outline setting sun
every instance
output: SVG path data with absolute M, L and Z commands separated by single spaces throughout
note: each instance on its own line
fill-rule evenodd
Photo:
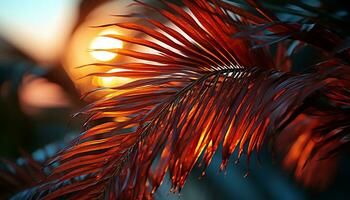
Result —
M 123 42 L 120 40 L 103 36 L 104 35 L 118 35 L 117 31 L 111 30 L 105 30 L 100 33 L 95 39 L 93 39 L 90 45 L 90 49 L 92 50 L 90 53 L 93 58 L 99 61 L 104 61 L 104 62 L 113 60 L 117 55 L 116 53 L 105 51 L 93 51 L 96 50 L 104 49 L 108 50 L 115 49 L 119 49 L 123 47 Z

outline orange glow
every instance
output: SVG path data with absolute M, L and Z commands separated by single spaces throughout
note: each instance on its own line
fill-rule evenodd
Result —
M 101 87 L 115 87 L 120 86 L 127 83 L 131 82 L 132 80 L 131 78 L 123 77 L 112 76 L 110 77 L 94 77 L 93 82 L 94 85 Z M 108 73 L 110 73 L 124 71 L 126 70 L 116 69 L 112 69 L 107 72 Z
M 309 138 L 309 135 L 304 133 L 299 136 L 290 149 L 286 157 L 285 156 L 284 165 L 287 166 L 292 166 L 292 164 L 297 161 L 302 153 L 303 149 Z
M 68 96 L 60 86 L 54 83 L 52 83 L 43 78 L 35 78 L 30 76 L 24 77 L 24 84 L 20 87 L 19 94 L 19 98 L 22 109 L 26 114 L 30 115 L 37 114 L 41 109 L 46 108 L 58 108 L 56 107 L 64 108 L 70 106 L 70 102 Z
M 118 35 L 119 33 L 114 30 L 110 29 L 102 31 L 96 38 L 95 38 L 91 41 L 90 48 L 92 50 L 90 53 L 91 56 L 98 61 L 104 61 L 102 62 L 110 61 L 116 58 L 117 54 L 112 52 L 106 51 L 93 51 L 95 50 L 99 50 L 103 49 L 108 50 L 116 49 L 120 49 L 124 46 L 122 41 L 117 39 L 104 36 L 105 35 Z
M 106 24 L 110 24 L 124 21 L 121 19 L 117 19 L 113 16 L 106 15 L 106 13 L 116 13 L 125 14 L 135 12 L 140 8 L 119 6 L 121 4 L 129 2 L 129 0 L 121 0 L 117 2 L 113 1 L 102 5 L 90 13 L 85 19 L 76 29 L 69 39 L 62 59 L 62 63 L 67 73 L 73 82 L 79 93 L 83 95 L 99 87 L 112 87 L 117 86 L 136 80 L 135 78 L 115 77 L 105 77 L 87 76 L 95 73 L 108 72 L 111 68 L 106 66 L 98 65 L 93 65 L 85 67 L 79 67 L 81 66 L 96 63 L 109 64 L 126 63 L 134 61 L 130 57 L 124 56 L 111 51 L 128 47 L 129 48 L 136 51 L 146 51 L 151 54 L 152 52 L 149 48 L 135 45 L 130 46 L 129 43 L 113 38 L 113 35 L 120 35 L 134 37 L 136 32 L 115 26 L 93 28 L 90 26 L 97 26 Z M 92 93 L 84 98 L 84 101 L 90 102 L 106 95 L 111 96 L 119 94 L 123 91 L 104 90 Z M 97 48 L 100 51 L 92 51 Z
M 128 117 L 121 116 L 117 117 L 113 120 L 116 122 L 125 122 L 129 120 L 131 118 Z

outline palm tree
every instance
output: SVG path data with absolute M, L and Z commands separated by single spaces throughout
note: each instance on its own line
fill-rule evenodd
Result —
M 87 106 L 81 113 L 88 115 L 87 130 L 48 162 L 49 174 L 31 193 L 31 198 L 55 199 L 61 197 L 72 199 L 151 199 L 167 173 L 169 173 L 173 192 L 179 192 L 197 162 L 203 170 L 203 176 L 215 153 L 221 145 L 222 162 L 220 169 L 225 170 L 231 155 L 237 151 L 236 161 L 245 155 L 248 163 L 253 152 L 258 152 L 268 142 L 279 156 L 284 156 L 285 166 L 295 171 L 296 178 L 308 185 L 316 185 L 311 177 L 316 171 L 336 162 L 334 157 L 349 146 L 350 69 L 348 65 L 350 52 L 347 46 L 343 46 L 344 38 L 317 23 L 307 24 L 309 18 L 303 16 L 303 21 L 285 23 L 255 0 L 247 0 L 241 3 L 231 3 L 219 0 L 182 0 L 179 4 L 163 1 L 164 8 L 160 8 L 138 1 L 134 3 L 156 12 L 173 25 L 166 25 L 162 20 L 136 14 L 116 16 L 127 18 L 139 18 L 149 25 L 127 22 L 102 25 L 128 29 L 148 36 L 153 39 L 120 35 L 105 35 L 133 44 L 148 48 L 148 50 L 116 49 L 111 51 L 130 58 L 132 62 L 107 64 L 97 63 L 81 67 L 102 66 L 123 69 L 112 73 L 95 73 L 94 76 L 114 76 L 132 78 L 132 82 L 117 87 L 101 88 L 93 92 L 109 90 L 109 95 Z M 322 51 L 322 62 L 304 68 L 300 73 L 292 69 L 292 56 L 306 46 Z M 123 117 L 123 121 L 114 121 L 115 117 Z

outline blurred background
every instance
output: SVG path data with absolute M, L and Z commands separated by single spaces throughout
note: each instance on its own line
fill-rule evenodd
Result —
M 101 51 L 94 53 L 91 49 L 123 48 L 128 45 L 118 40 L 101 36 L 107 34 L 135 34 L 124 30 L 113 28 L 98 28 L 94 26 L 134 19 L 119 18 L 111 15 L 118 14 L 127 14 L 135 11 L 150 15 L 149 11 L 143 10 L 139 7 L 129 7 L 130 0 L 0 0 L 0 7 L 0 156 L 19 162 L 23 151 L 31 153 L 35 159 L 40 160 L 53 154 L 59 148 L 65 145 L 69 140 L 82 131 L 83 118 L 72 116 L 86 105 L 100 96 L 93 94 L 81 100 L 80 96 L 98 87 L 119 85 L 131 81 L 124 78 L 112 78 L 82 77 L 94 72 L 107 72 L 109 68 L 97 67 L 78 67 L 87 64 L 97 62 L 123 62 L 123 58 L 115 54 Z M 183 200 L 198 199 L 204 200 L 223 199 L 345 199 L 350 193 L 347 186 L 350 175 L 348 171 L 350 165 L 346 160 L 342 161 L 333 183 L 323 191 L 306 189 L 293 181 L 293 176 L 282 170 L 278 162 L 272 160 L 269 153 L 264 151 L 261 155 L 261 163 L 252 162 L 249 177 L 244 177 L 247 170 L 244 160 L 238 165 L 231 165 L 226 174 L 219 172 L 220 156 L 216 156 L 204 179 L 198 180 L 200 170 L 195 170 L 180 195 Z M 311 6 L 328 5 L 329 12 L 336 13 L 336 16 L 349 18 L 347 1 L 312 1 L 303 1 Z M 157 199 L 178 199 L 179 195 L 169 194 L 169 183 L 165 182 L 156 195 Z M 308 65 L 312 57 L 317 58 L 317 52 L 310 51 L 299 55 L 296 59 L 296 64 Z M 298 20 L 298 16 L 288 15 L 280 15 L 289 20 Z M 288 1 L 269 1 L 271 5 L 275 3 L 287 5 Z M 297 12 L 300 8 L 294 8 Z

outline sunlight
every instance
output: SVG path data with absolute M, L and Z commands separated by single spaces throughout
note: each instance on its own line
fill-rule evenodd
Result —
M 123 77 L 112 76 L 110 77 L 95 77 L 94 81 L 93 81 L 95 85 L 99 86 L 100 87 L 115 87 L 131 82 L 132 80 L 131 78 Z M 124 71 L 126 70 L 116 69 L 112 69 L 107 72 L 108 73 L 110 73 Z
M 108 50 L 115 49 L 121 49 L 123 46 L 123 42 L 120 40 L 114 38 L 104 37 L 102 36 L 105 35 L 112 34 L 116 35 L 120 34 L 114 30 L 105 30 L 100 33 L 95 39 L 93 39 L 90 45 L 90 49 L 92 50 L 99 49 L 104 49 Z M 90 53 L 93 58 L 99 61 L 106 62 L 106 61 L 110 61 L 116 58 L 117 54 L 117 53 L 110 52 L 106 51 L 91 51 Z

